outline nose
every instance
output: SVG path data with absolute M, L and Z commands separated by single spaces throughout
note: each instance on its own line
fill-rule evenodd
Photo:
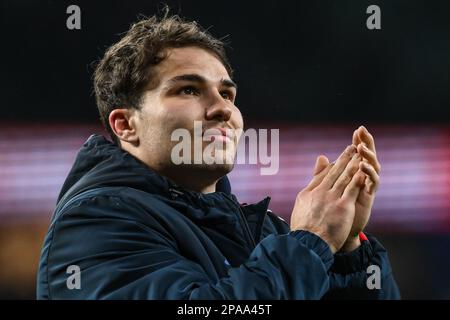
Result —
M 230 105 L 230 102 L 225 101 L 222 97 L 217 91 L 211 99 L 209 107 L 206 110 L 206 120 L 214 120 L 222 122 L 225 122 L 229 120 L 232 114 L 232 110 Z

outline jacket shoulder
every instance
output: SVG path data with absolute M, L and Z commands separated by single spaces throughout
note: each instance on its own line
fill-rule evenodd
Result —
M 59 205 L 55 211 L 54 220 L 59 219 L 63 216 L 71 215 L 75 212 L 79 213 L 81 212 L 86 215 L 110 214 L 119 215 L 123 215 L 129 217 L 130 214 L 129 209 L 133 211 L 133 219 L 139 218 L 135 213 L 144 210 L 147 214 L 152 212 L 157 213 L 161 211 L 157 209 L 165 204 L 161 197 L 157 195 L 148 193 L 134 188 L 119 186 L 121 187 L 104 187 L 87 190 L 73 197 L 62 205 Z M 129 210 L 109 210 L 112 208 L 116 209 L 121 207 Z

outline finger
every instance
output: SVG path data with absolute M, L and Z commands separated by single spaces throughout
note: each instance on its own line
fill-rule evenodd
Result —
M 325 189 L 331 189 L 334 184 L 339 177 L 342 173 L 354 154 L 355 154 L 357 150 L 355 146 L 351 145 L 349 145 L 339 157 L 332 168 L 330 170 L 326 177 L 325 177 L 319 187 L 323 187 Z
M 364 126 L 360 126 L 358 129 L 358 136 L 361 142 L 365 142 L 369 149 L 376 153 L 376 151 L 374 139 L 373 137 L 368 130 Z
M 315 175 L 311 181 L 306 187 L 305 189 L 307 190 L 311 190 L 313 189 L 322 182 L 323 179 L 327 174 L 334 164 L 330 164 L 328 163 L 327 167 L 324 169 L 319 173 Z M 326 160 L 327 162 L 328 160 L 327 158 L 323 156 Z M 317 161 L 318 163 L 319 159 L 317 159 L 316 164 L 317 167 Z M 323 160 L 319 160 L 321 161 L 323 161 Z
M 321 172 L 328 166 L 329 162 L 328 158 L 326 156 L 322 155 L 320 155 L 316 160 L 315 167 L 313 173 L 313 177 Z
M 361 162 L 360 164 L 360 168 L 367 176 L 369 181 L 368 182 L 366 178 L 366 190 L 369 194 L 373 194 L 378 188 L 379 182 L 379 176 L 374 167 L 365 162 Z
M 356 202 L 357 199 L 359 195 L 360 189 L 364 186 L 365 176 L 365 175 L 360 168 L 353 176 L 352 179 L 345 189 L 343 193 L 341 198 L 349 201 L 353 203 Z
M 379 173 L 381 168 L 380 164 L 377 158 L 375 153 L 366 146 L 365 143 L 362 143 L 357 146 L 358 152 L 363 158 L 367 160 L 369 164 L 373 166 L 376 172 Z
M 358 129 L 353 132 L 352 141 L 353 145 L 357 146 L 357 145 L 361 143 L 361 141 L 358 134 Z
M 343 172 L 336 181 L 331 190 L 336 193 L 337 197 L 341 197 L 345 189 L 352 179 L 355 173 L 358 171 L 360 162 L 362 160 L 360 155 L 356 153 L 357 154 L 354 154 L 351 160 L 347 165 L 344 171 Z

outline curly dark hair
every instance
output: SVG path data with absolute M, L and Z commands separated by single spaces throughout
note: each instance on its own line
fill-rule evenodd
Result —
M 143 93 L 146 88 L 154 88 L 159 84 L 153 67 L 165 59 L 164 52 L 166 48 L 176 48 L 190 46 L 196 46 L 212 52 L 221 61 L 231 77 L 233 71 L 225 53 L 225 43 L 221 40 L 215 38 L 195 21 L 185 21 L 177 15 L 170 15 L 167 9 L 161 19 L 156 15 L 134 23 L 131 27 L 119 41 L 108 48 L 96 68 L 94 74 L 94 90 L 98 109 L 102 123 L 110 135 L 114 143 L 120 145 L 120 142 L 109 125 L 109 115 L 116 108 L 131 108 L 140 109 Z

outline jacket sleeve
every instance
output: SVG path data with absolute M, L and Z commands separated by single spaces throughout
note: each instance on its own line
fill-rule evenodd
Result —
M 324 295 L 323 299 L 400 299 L 400 293 L 394 278 L 386 249 L 380 243 L 375 237 L 368 235 L 364 242 L 363 240 L 360 247 L 352 252 L 348 253 L 338 253 L 334 255 L 334 261 L 329 271 L 330 286 L 330 290 Z M 289 225 L 275 214 L 271 213 L 269 215 L 273 227 L 270 231 L 280 234 L 289 232 Z M 380 289 L 376 288 L 377 284 L 375 280 L 377 270 L 373 269 L 368 269 L 369 266 L 375 266 L 379 267 L 380 275 Z M 367 284 L 368 281 L 372 284 L 370 290 Z M 265 232 L 270 232 L 268 228 Z
M 380 243 L 375 237 L 369 235 L 361 244 L 361 246 L 352 252 L 335 254 L 335 259 L 330 271 L 330 289 L 324 297 L 324 299 L 400 299 L 400 293 L 394 278 L 386 249 Z
M 327 244 L 318 237 L 305 231 L 297 231 L 286 234 L 268 236 L 259 243 L 246 262 L 238 267 L 228 269 L 228 274 L 222 278 L 214 279 L 206 274 L 201 265 L 180 254 L 175 241 L 156 217 L 149 214 L 145 222 L 133 219 L 133 209 L 121 203 L 120 199 L 107 196 L 97 196 L 72 205 L 52 223 L 44 246 L 40 269 L 47 271 L 41 276 L 38 285 L 42 289 L 47 288 L 49 299 L 320 299 L 330 288 L 328 271 L 333 262 L 333 256 Z M 67 284 L 68 279 L 67 268 L 71 265 L 77 265 L 80 270 L 81 285 L 79 289 L 69 290 Z

